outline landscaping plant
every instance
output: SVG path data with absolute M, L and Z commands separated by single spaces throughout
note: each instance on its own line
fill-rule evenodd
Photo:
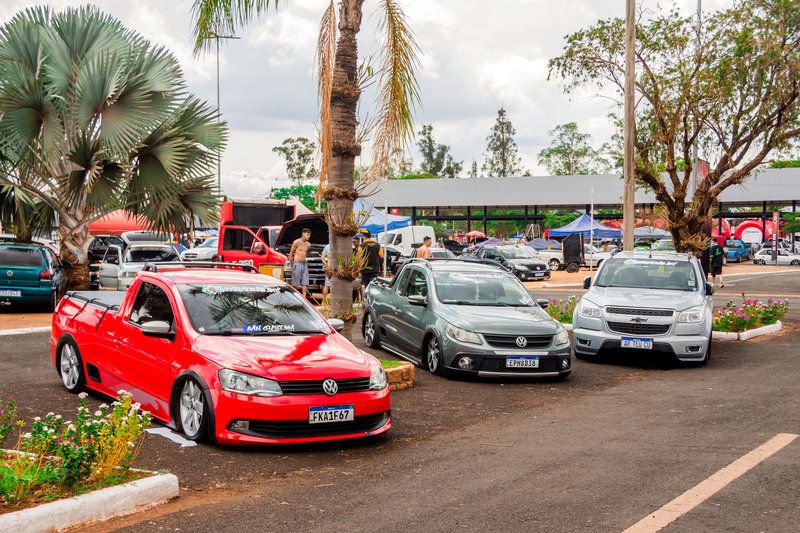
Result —
M 570 296 L 564 303 L 564 300 L 549 299 L 549 305 L 546 309 L 546 312 L 554 319 L 562 323 L 572 323 L 573 313 L 578 301 L 578 296 Z
M 788 312 L 789 304 L 788 300 L 774 299 L 770 298 L 763 302 L 756 299 L 748 300 L 742 292 L 743 302 L 737 305 L 733 301 L 729 301 L 724 307 L 719 310 L 717 318 L 715 318 L 713 327 L 714 331 L 735 332 L 740 332 L 750 329 L 773 324 L 782 318 Z

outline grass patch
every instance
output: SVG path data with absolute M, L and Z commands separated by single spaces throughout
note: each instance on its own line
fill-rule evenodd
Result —
M 398 367 L 402 365 L 403 363 L 399 361 L 388 360 L 384 360 L 380 359 L 379 360 L 381 364 L 384 369 L 388 369 Z

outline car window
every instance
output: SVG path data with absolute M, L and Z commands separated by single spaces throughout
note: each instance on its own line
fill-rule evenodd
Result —
M 103 262 L 107 262 L 112 258 L 119 262 L 119 248 L 111 246 L 109 246 L 104 255 Z
M 421 271 L 414 269 L 407 286 L 404 292 L 404 296 L 408 297 L 413 296 L 421 296 L 427 299 L 428 293 L 428 286 L 425 274 Z
M 644 258 L 613 258 L 604 262 L 605 267 L 600 270 L 595 283 L 599 287 L 625 287 L 672 290 L 693 291 L 698 290 L 698 279 L 695 270 L 689 262 Z
M 489 259 L 496 260 L 500 258 L 500 253 L 499 253 L 495 250 L 486 250 L 485 255 L 486 258 Z
M 399 276 L 394 285 L 394 288 L 399 295 L 403 290 L 411 270 L 410 268 L 404 268 L 401 272 Z
M 231 228 L 225 228 L 223 236 L 223 250 L 228 250 L 249 251 L 255 236 L 248 231 L 243 229 Z
M 142 281 L 132 307 L 129 321 L 134 324 L 140 325 L 153 321 L 163 321 L 168 323 L 172 326 L 174 323 L 174 313 L 168 297 L 163 289 L 152 283 Z
M 155 247 L 136 247 L 128 250 L 124 257 L 124 262 L 160 262 L 175 261 L 179 259 L 179 256 L 173 248 Z
M 44 263 L 44 259 L 42 254 L 39 249 L 8 246 L 0 247 L 0 265 L 4 266 L 27 267 L 41 267 Z

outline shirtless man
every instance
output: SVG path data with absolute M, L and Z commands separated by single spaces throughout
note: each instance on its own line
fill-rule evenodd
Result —
M 429 259 L 433 257 L 430 247 L 432 241 L 429 236 L 424 237 L 422 246 L 418 250 L 417 254 L 417 258 Z
M 292 286 L 296 287 L 301 287 L 303 296 L 307 298 L 307 289 L 309 277 L 307 265 L 306 261 L 308 252 L 311 246 L 310 239 L 311 233 L 310 229 L 304 228 L 301 234 L 301 238 L 294 241 L 289 254 L 289 260 L 292 265 L 292 273 L 291 278 Z

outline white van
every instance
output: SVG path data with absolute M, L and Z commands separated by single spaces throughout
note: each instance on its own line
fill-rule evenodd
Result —
M 414 244 L 422 244 L 424 237 L 430 237 L 435 244 L 436 240 L 433 228 L 429 226 L 408 226 L 386 232 L 385 237 L 383 232 L 375 236 L 376 243 L 385 244 L 389 244 L 401 249 L 405 254 L 410 255 Z

